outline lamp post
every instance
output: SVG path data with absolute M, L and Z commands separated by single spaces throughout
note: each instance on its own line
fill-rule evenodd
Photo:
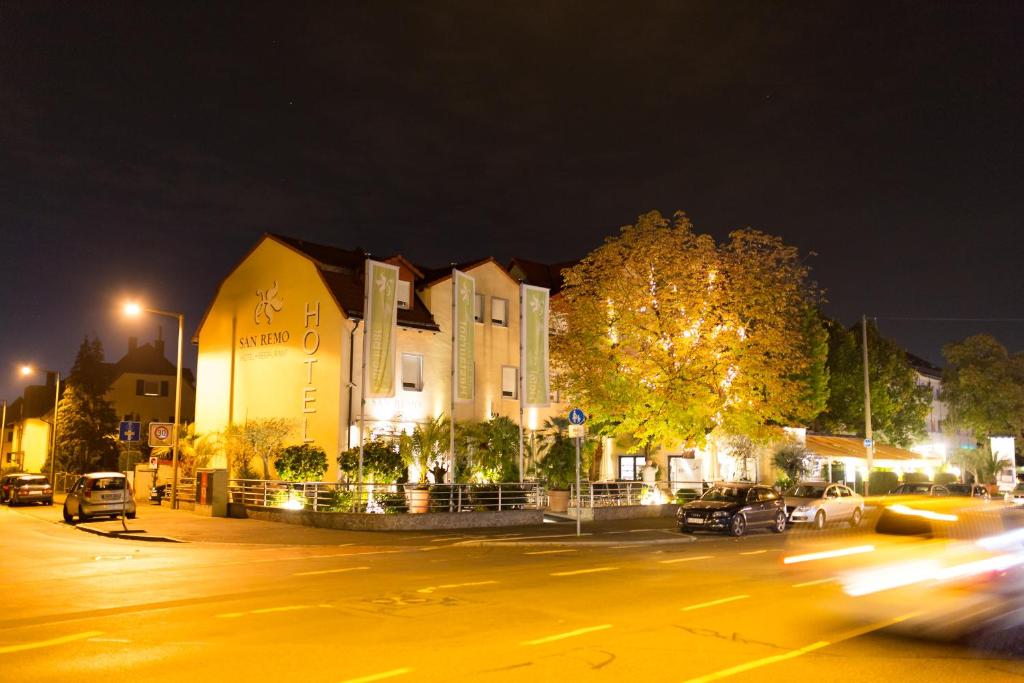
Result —
M 171 505 L 172 509 L 177 509 L 178 458 L 179 448 L 178 442 L 179 436 L 182 372 L 182 361 L 184 314 L 143 307 L 139 304 L 132 302 L 124 305 L 124 313 L 129 316 L 137 316 L 144 312 L 156 315 L 177 319 L 178 330 L 176 365 L 174 424 L 174 436 L 172 444 L 172 468 Z
M 50 445 L 50 454 L 51 466 L 49 475 L 49 479 L 51 486 L 55 485 L 55 470 L 56 448 L 57 424 L 59 412 L 60 385 L 61 379 L 59 371 L 52 371 L 55 376 L 55 388 L 53 418 Z M 34 368 L 28 364 L 21 367 L 21 374 L 26 377 L 35 373 Z M 4 412 L 6 413 L 6 403 Z

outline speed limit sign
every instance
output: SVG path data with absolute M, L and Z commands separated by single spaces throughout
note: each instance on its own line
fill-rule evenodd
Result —
M 149 425 L 148 440 L 149 447 L 161 447 L 173 445 L 174 437 L 174 423 L 151 422 Z

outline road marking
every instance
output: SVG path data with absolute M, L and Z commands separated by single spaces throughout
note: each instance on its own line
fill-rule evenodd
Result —
M 560 577 L 601 572 L 618 570 L 618 567 L 600 567 L 588 569 L 551 573 L 550 575 Z
M 104 632 L 98 631 L 89 631 L 47 640 L 25 643 L 18 645 L 12 645 L 0 647 L 0 654 L 7 654 L 11 653 L 63 644 L 90 638 L 101 635 Z
M 418 589 L 417 593 L 432 593 L 438 589 L 446 589 L 496 584 L 499 582 L 492 580 L 488 580 L 486 581 L 472 582 L 453 584 L 446 584 L 435 587 L 430 587 Z
M 893 625 L 914 617 L 922 613 L 918 611 L 861 628 L 849 631 L 830 641 L 819 641 L 786 653 L 767 657 L 749 662 L 685 681 L 685 683 L 707 683 L 725 678 L 778 662 L 795 658 L 807 653 Z
M 836 580 L 832 577 L 816 580 L 795 584 L 793 584 L 792 588 L 799 588 L 806 587 L 823 584 L 835 581 Z
M 873 552 L 876 548 L 872 545 L 861 545 L 833 550 L 786 557 L 782 559 L 784 564 L 792 564 L 823 559 L 828 559 L 863 553 Z
M 334 569 L 313 571 L 301 572 L 293 573 L 293 576 L 306 576 L 328 574 L 348 572 L 350 571 L 367 570 L 371 568 L 367 566 L 363 566 L 359 567 L 339 568 Z
M 557 550 L 552 550 L 534 551 L 523 553 L 526 555 L 545 555 L 552 554 L 573 553 L 578 551 L 575 549 L 561 549 Z
M 706 559 L 711 559 L 715 556 L 704 555 L 702 556 L 696 556 L 680 558 L 664 560 L 658 561 L 663 564 L 671 564 L 690 561 Z
M 98 642 L 121 643 L 128 643 L 132 641 L 130 639 L 116 638 L 89 638 L 87 642 Z
M 689 611 L 718 605 L 749 598 L 750 596 L 746 594 L 742 594 L 707 602 L 700 603 L 682 608 L 682 611 Z
M 237 618 L 249 614 L 262 614 L 280 612 L 302 610 L 310 607 L 307 605 L 292 605 L 290 606 L 272 607 L 240 612 L 225 613 L 216 615 L 219 618 Z
M 768 551 L 763 549 L 761 550 L 750 551 L 744 552 L 740 552 L 739 555 L 753 555 L 762 554 L 768 552 Z
M 605 624 L 603 625 L 583 628 L 568 632 L 528 641 L 523 641 L 520 645 L 537 645 L 561 640 L 611 628 L 612 624 Z
M 410 668 L 401 668 L 388 671 L 351 679 L 347 679 L 341 683 L 368 683 L 406 674 L 414 670 Z

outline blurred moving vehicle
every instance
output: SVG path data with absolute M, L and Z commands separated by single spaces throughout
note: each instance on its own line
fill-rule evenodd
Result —
M 19 477 L 28 475 L 30 473 L 24 472 L 16 472 L 12 473 L 9 473 L 0 478 L 0 503 L 4 503 L 8 501 L 10 492 L 11 484 Z
M 127 518 L 132 519 L 136 517 L 136 508 L 131 489 L 124 474 L 117 472 L 97 472 L 83 475 L 68 492 L 63 508 L 64 522 L 73 523 L 75 517 L 84 522 L 95 516 L 117 517 L 124 513 Z
M 786 516 L 783 498 L 770 487 L 746 483 L 731 483 L 713 486 L 698 499 L 682 505 L 677 512 L 677 522 L 680 532 L 689 532 L 695 530 L 705 530 L 722 531 L 737 537 L 743 535 L 748 528 L 763 526 L 776 533 L 784 531 L 786 524 Z
M 821 530 L 829 522 L 846 521 L 853 527 L 859 526 L 864 512 L 864 498 L 845 485 L 822 482 L 805 482 L 793 486 L 784 493 L 785 506 L 788 522 L 796 524 L 810 524 Z
M 48 479 L 44 474 L 19 474 L 9 480 L 5 478 L 4 485 L 7 489 L 6 498 L 8 506 L 36 503 L 42 503 L 46 505 L 53 505 L 53 491 Z
M 979 484 L 965 484 L 954 483 L 946 485 L 949 495 L 957 497 L 970 497 L 985 500 L 990 500 L 991 496 L 987 487 Z
M 890 496 L 905 496 L 909 495 L 918 496 L 949 496 L 950 493 L 946 486 L 929 482 L 918 482 L 914 483 L 907 483 L 901 484 L 887 494 Z

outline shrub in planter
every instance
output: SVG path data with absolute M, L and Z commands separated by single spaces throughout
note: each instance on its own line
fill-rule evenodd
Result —
M 869 477 L 869 493 L 872 495 L 882 495 L 891 491 L 897 487 L 899 482 L 897 473 L 890 471 L 872 470 Z
M 328 468 L 328 463 L 326 454 L 322 448 L 308 443 L 293 445 L 282 450 L 279 456 L 274 462 L 274 468 L 280 478 L 287 481 L 306 482 L 318 482 L 322 480 Z
M 550 489 L 559 490 L 568 490 L 571 483 L 575 482 L 576 465 L 574 444 L 570 439 L 559 434 L 554 439 L 543 458 L 538 464 L 538 471 Z
M 945 472 L 935 473 L 933 480 L 935 484 L 946 485 L 957 482 L 958 480 L 955 474 Z
M 925 473 L 919 472 L 906 472 L 903 476 L 903 483 L 925 483 L 929 482 L 929 478 Z

